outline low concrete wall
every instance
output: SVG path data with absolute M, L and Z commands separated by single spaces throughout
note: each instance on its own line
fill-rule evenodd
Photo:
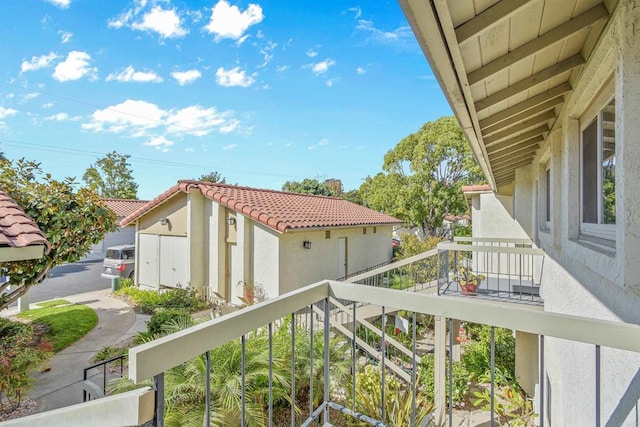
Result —
M 154 412 L 154 393 L 149 386 L 136 390 L 54 410 L 8 421 L 2 423 L 3 427 L 28 427 L 42 425 L 49 427 L 67 427 L 76 425 L 95 426 L 141 426 L 153 420 Z

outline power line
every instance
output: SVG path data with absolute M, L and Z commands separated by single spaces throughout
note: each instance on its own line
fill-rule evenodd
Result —
M 107 153 L 101 152 L 53 146 L 3 138 L 0 138 L 0 144 L 4 144 L 10 146 L 23 148 L 25 147 L 44 151 L 92 157 L 104 157 Z M 204 165 L 153 159 L 135 156 L 129 156 L 130 159 L 143 163 L 179 167 L 199 167 L 207 170 L 211 168 L 211 165 Z M 236 173 L 248 175 L 265 176 L 290 178 L 292 175 L 263 172 L 257 172 L 254 170 L 248 170 L 221 168 L 219 171 Z

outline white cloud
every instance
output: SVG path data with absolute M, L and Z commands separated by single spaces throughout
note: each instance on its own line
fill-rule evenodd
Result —
M 241 12 L 237 6 L 232 6 L 225 0 L 219 0 L 217 4 L 213 7 L 211 17 L 209 23 L 204 28 L 211 34 L 215 34 L 215 40 L 218 41 L 225 38 L 230 38 L 236 40 L 240 39 L 249 27 L 262 21 L 263 17 L 262 8 L 256 4 L 250 4 L 245 11 Z
M 44 104 L 43 103 L 42 108 L 47 109 L 51 108 L 55 105 L 53 104 L 55 103 L 49 102 Z
M 325 83 L 326 86 L 328 87 L 332 87 L 336 84 L 341 81 L 341 78 L 331 78 L 333 79 L 328 79 Z
M 192 83 L 196 80 L 201 77 L 201 72 L 196 69 L 185 71 L 181 71 L 172 72 L 171 75 L 178 83 L 181 86 Z
M 260 51 L 260 52 L 263 56 L 263 63 L 257 67 L 260 68 L 265 67 L 272 60 L 274 55 L 273 54 L 274 49 L 278 46 L 277 43 L 273 42 L 274 41 L 269 41 Z
M 71 0 L 45 0 L 48 2 L 62 9 L 68 9 L 71 3 Z
M 61 82 L 77 80 L 87 75 L 94 78 L 97 72 L 97 68 L 90 66 L 91 57 L 86 52 L 78 51 L 71 51 L 65 60 L 57 64 L 52 77 Z
M 101 110 L 97 110 L 93 113 L 91 122 L 83 124 L 82 128 L 99 132 L 106 131 L 104 132 L 119 133 L 128 130 L 132 130 L 138 132 L 151 128 L 155 128 L 161 126 L 168 113 L 161 109 L 156 105 L 145 101 L 127 99 L 122 103 Z
M 373 21 L 362 19 L 358 19 L 358 23 L 355 28 L 369 33 L 369 39 L 382 44 L 398 44 L 403 45 L 414 40 L 414 36 L 409 26 L 401 26 L 392 31 L 387 31 L 381 30 L 375 27 Z
M 251 76 L 246 75 L 246 70 L 241 70 L 238 66 L 232 69 L 226 70 L 221 66 L 216 72 L 216 78 L 217 82 L 220 86 L 227 87 L 239 86 L 243 87 L 247 87 L 255 82 L 255 78 Z
M 368 70 L 363 67 L 358 67 L 356 68 L 356 72 L 358 75 L 362 75 L 366 73 L 367 71 Z
M 66 113 L 62 112 L 49 116 L 45 117 L 45 120 L 50 121 L 60 121 L 58 122 L 67 121 L 78 121 L 82 118 L 79 116 L 70 116 Z
M 131 28 L 144 31 L 152 31 L 157 33 L 164 38 L 177 38 L 185 35 L 189 32 L 183 27 L 183 23 L 180 17 L 174 9 L 163 9 L 159 6 L 155 6 L 152 10 L 144 15 L 141 22 L 134 22 L 131 26 Z
M 323 138 L 316 144 L 309 146 L 308 145 L 308 150 L 315 150 L 316 148 L 329 145 L 329 141 L 325 138 Z
M 0 106 L 0 129 L 6 128 L 6 122 L 3 120 L 8 117 L 14 116 L 19 112 L 16 110 L 11 108 L 7 108 Z
M 170 147 L 174 145 L 174 142 L 169 140 L 163 136 L 160 136 L 152 138 L 148 141 L 142 144 L 148 146 L 154 147 L 162 152 L 168 152 Z
M 162 77 L 158 76 L 155 72 L 149 71 L 136 71 L 132 66 L 128 66 L 123 70 L 119 73 L 113 73 L 108 75 L 106 79 L 107 81 L 130 82 L 144 82 L 159 83 L 163 81 Z
M 315 75 L 318 75 L 326 73 L 329 69 L 331 67 L 336 65 L 336 62 L 332 59 L 326 59 L 326 60 L 316 63 L 308 64 L 303 67 L 306 68 L 310 68 Z
M 218 113 L 216 109 L 212 107 L 205 109 L 196 105 L 184 108 L 171 113 L 166 121 L 167 127 L 167 131 L 171 133 L 186 134 L 197 136 L 204 136 L 212 132 L 214 128 L 224 125 L 226 121 L 225 114 Z
M 362 15 L 362 11 L 360 7 L 358 7 L 360 6 L 352 7 L 347 10 L 355 14 L 355 19 L 357 19 L 361 17 Z
M 73 35 L 73 33 L 60 30 L 59 29 L 58 33 L 61 37 L 61 43 L 64 44 L 68 43 L 71 39 Z
M 48 54 L 40 56 L 33 56 L 30 61 L 23 61 L 21 65 L 21 73 L 27 72 L 49 67 L 51 66 L 53 61 L 58 58 L 58 55 L 52 52 Z
M 239 120 L 234 118 L 232 112 L 220 112 L 213 107 L 205 108 L 198 105 L 189 106 L 181 109 L 162 110 L 158 105 L 144 101 L 128 99 L 121 103 L 101 110 L 97 110 L 92 114 L 91 121 L 82 125 L 83 129 L 96 132 L 125 133 L 135 137 L 155 138 L 166 135 L 188 135 L 201 137 L 207 135 L 216 130 L 222 133 L 227 133 L 236 129 L 240 124 Z M 160 145 L 161 139 L 150 139 L 156 142 L 155 146 Z
M 37 98 L 39 95 L 40 97 L 40 93 L 36 92 L 31 92 L 33 93 L 29 93 L 23 96 L 21 100 L 23 102 L 29 101 L 29 100 Z
M 317 56 L 318 54 L 318 52 L 313 50 L 314 49 L 309 49 L 306 53 L 307 56 L 312 58 Z
M 289 66 L 287 65 L 281 65 L 276 68 L 277 73 L 282 73 L 289 69 Z
M 223 152 L 224 151 L 227 151 L 235 149 L 237 146 L 237 144 L 233 143 L 234 144 L 229 144 L 222 147 Z

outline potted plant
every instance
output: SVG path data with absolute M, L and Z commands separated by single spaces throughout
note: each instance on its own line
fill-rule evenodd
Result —
M 458 267 L 458 281 L 463 295 L 474 295 L 477 293 L 477 289 L 480 284 L 485 278 L 485 276 L 481 274 L 474 274 L 468 266 L 462 265 Z

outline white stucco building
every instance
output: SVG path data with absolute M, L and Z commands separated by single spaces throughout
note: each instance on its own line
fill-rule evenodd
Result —
M 640 0 L 575 1 L 401 0 L 406 16 L 484 172 L 488 185 L 470 187 L 465 190 L 471 201 L 474 237 L 529 238 L 546 252 L 540 285 L 544 311 L 639 324 L 640 316 L 640 150 Z M 640 358 L 636 354 L 546 337 L 543 341 L 530 340 L 531 353 L 536 355 L 538 341 L 544 344 L 543 384 L 544 412 L 541 421 L 546 425 L 578 426 L 592 425 L 637 425 L 640 390 Z
M 328 277 L 335 279 L 390 260 L 392 256 L 391 234 L 394 225 L 402 224 L 399 220 L 338 198 L 317 196 L 194 181 L 179 181 L 177 184 L 122 221 L 120 225 L 136 224 L 136 283 L 141 286 L 154 287 L 186 287 L 217 292 L 229 301 L 238 302 L 243 293 L 242 282 L 261 286 L 270 298 Z

